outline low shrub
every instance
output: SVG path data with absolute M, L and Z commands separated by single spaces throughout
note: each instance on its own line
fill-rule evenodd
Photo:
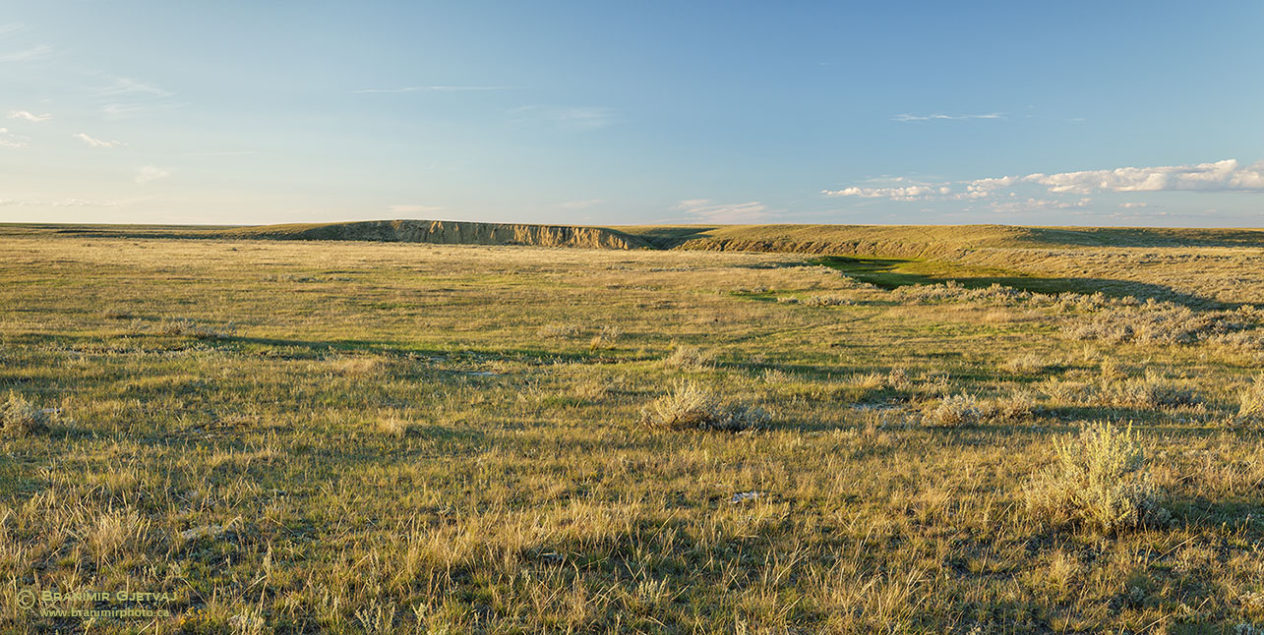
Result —
M 713 366 L 715 355 L 713 351 L 705 350 L 695 347 L 678 346 L 668 357 L 664 358 L 663 363 L 665 367 L 687 370 L 697 370 Z
M 185 336 L 203 340 L 212 339 L 221 339 L 233 336 L 237 331 L 236 326 L 231 323 L 220 327 L 216 327 L 204 324 L 200 324 L 190 319 L 183 318 L 165 319 L 158 325 L 157 330 L 160 334 L 175 336 Z
M 1027 488 L 1026 497 L 1028 511 L 1036 520 L 1056 525 L 1074 525 L 1109 534 L 1129 529 L 1167 524 L 1171 514 L 1161 506 L 1161 493 L 1152 483 L 1147 469 L 1144 451 L 1130 425 L 1122 430 L 1104 422 L 1085 426 L 1076 440 L 1068 442 L 1055 441 L 1057 461 L 1044 476 Z
M 983 414 L 985 418 L 1009 422 L 1021 421 L 1029 419 L 1035 414 L 1037 407 L 1034 395 L 1026 391 L 1018 391 L 1006 397 L 995 399 L 987 403 L 983 410 Z
M 1239 416 L 1243 418 L 1253 418 L 1257 419 L 1264 418 L 1264 374 L 1256 377 L 1251 385 L 1243 390 L 1240 394 L 1240 399 Z
M 578 326 L 573 324 L 552 323 L 543 325 L 538 329 L 537 334 L 543 338 L 564 338 L 573 337 L 579 334 L 582 329 Z
M 838 306 L 855 304 L 852 300 L 843 296 L 834 294 L 816 295 L 807 297 L 802 300 L 802 304 L 810 306 Z
M 1110 407 L 1141 409 L 1154 409 L 1192 405 L 1200 402 L 1198 395 L 1192 391 L 1181 387 L 1171 381 L 1153 373 L 1149 373 L 1144 377 L 1131 378 L 1112 383 L 1104 382 L 1098 395 L 1099 405 Z
M 22 436 L 44 432 L 48 431 L 49 417 L 47 412 L 26 400 L 23 396 L 16 392 L 11 391 L 5 401 L 0 404 L 0 419 L 2 419 L 4 434 L 12 436 Z
M 1002 368 L 1008 372 L 1013 374 L 1026 375 L 1039 373 L 1052 365 L 1039 354 L 1028 352 L 1010 359 L 1003 364 Z
M 945 427 L 960 427 L 978 424 L 984 414 L 976 398 L 964 393 L 946 396 L 923 412 L 923 422 L 926 424 Z
M 740 431 L 758 428 L 768 424 L 770 417 L 767 412 L 757 406 L 746 404 L 725 404 L 717 395 L 686 382 L 682 382 L 675 385 L 671 392 L 660 397 L 641 410 L 642 422 L 650 427 L 674 430 L 694 429 L 705 430 Z

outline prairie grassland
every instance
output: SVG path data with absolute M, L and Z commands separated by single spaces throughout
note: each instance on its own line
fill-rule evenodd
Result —
M 1259 404 L 1264 315 L 1248 303 L 1264 296 L 1259 277 L 1221 278 L 1264 269 L 1260 251 L 1236 247 L 1022 252 L 1048 274 L 1137 282 L 1138 294 L 1036 294 L 1011 288 L 921 284 L 883 290 L 790 254 L 571 250 L 437 245 L 91 238 L 33 233 L 0 239 L 0 399 L 5 399 L 0 466 L 0 629 L 7 631 L 288 632 L 1259 632 L 1264 626 L 1264 410 Z M 170 599 L 123 604 L 80 598 L 72 608 L 160 608 L 170 617 L 48 618 L 20 603 L 23 591 L 166 592 Z M 742 433 L 646 423 L 647 406 L 671 408 L 673 394 L 690 403 L 762 414 Z M 1147 292 L 1176 287 L 1180 295 L 1231 304 L 1187 307 Z M 1154 268 L 1129 266 L 1126 258 L 1157 259 Z

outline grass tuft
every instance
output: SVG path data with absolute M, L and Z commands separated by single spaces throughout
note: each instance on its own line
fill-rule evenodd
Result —
M 398 438 L 404 438 L 413 427 L 411 422 L 397 416 L 383 416 L 376 419 L 374 423 L 374 429 L 379 433 L 383 435 Z

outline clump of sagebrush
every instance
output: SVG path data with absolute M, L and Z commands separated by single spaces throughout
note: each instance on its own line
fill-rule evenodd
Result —
M 536 333 L 541 337 L 546 338 L 560 338 L 573 337 L 579 334 L 582 330 L 578 325 L 558 323 L 543 324 Z
M 612 346 L 619 338 L 622 334 L 622 330 L 619 327 L 606 325 L 602 328 L 598 334 L 594 335 L 590 341 L 590 349 L 595 350 Z
M 608 395 L 612 387 L 612 382 L 604 378 L 598 377 L 589 377 L 573 385 L 572 394 L 576 397 L 582 400 L 592 402 L 600 401 Z
M 1050 366 L 1049 362 L 1037 353 L 1029 352 L 1009 359 L 1001 368 L 1013 374 L 1035 374 L 1044 370 Z
M 230 323 L 221 327 L 215 327 L 205 324 L 201 324 L 186 318 L 166 319 L 158 325 L 158 332 L 165 335 L 192 337 L 196 339 L 219 339 L 231 337 L 237 330 L 235 325 Z
M 841 295 L 835 294 L 823 294 L 810 296 L 802 300 L 802 304 L 810 306 L 837 306 L 855 304 L 852 300 Z
M 1065 337 L 1081 340 L 1095 340 L 1113 343 L 1136 342 L 1146 344 L 1190 344 L 1250 328 L 1255 325 L 1254 314 L 1235 311 L 1197 311 L 1169 302 L 1160 302 L 1150 298 L 1144 304 L 1094 312 L 1065 324 L 1061 332 Z
M 660 397 L 641 409 L 642 422 L 651 427 L 675 430 L 689 429 L 735 431 L 754 429 L 766 425 L 770 419 L 768 413 L 757 406 L 746 404 L 726 404 L 718 395 L 687 382 L 682 382 L 675 385 L 672 391 Z
M 1009 422 L 1026 420 L 1032 417 L 1038 409 L 1034 395 L 1027 391 L 1017 391 L 1006 397 L 995 399 L 989 402 L 982 408 L 984 417 Z
M 1264 418 L 1264 374 L 1256 377 L 1251 385 L 1245 389 L 1240 394 L 1240 401 L 1239 416 L 1243 418 Z
M 975 397 L 965 393 L 954 395 L 949 395 L 925 409 L 923 413 L 923 422 L 927 424 L 946 427 L 958 427 L 978 424 L 983 415 L 983 411 Z
M 1098 398 L 1100 405 L 1111 407 L 1143 409 L 1152 409 L 1193 405 L 1201 401 L 1196 393 L 1182 387 L 1154 372 L 1147 372 L 1144 377 L 1129 378 L 1119 382 L 1103 382 Z
M 11 391 L 5 401 L 0 404 L 0 415 L 3 425 L 3 431 L 6 435 L 21 436 L 48 431 L 49 417 L 47 412 L 26 400 L 22 395 Z
M 678 346 L 668 357 L 664 358 L 663 363 L 666 367 L 687 370 L 696 370 L 708 367 L 713 365 L 715 355 L 713 351 L 705 350 L 695 347 Z
M 1057 461 L 1043 477 L 1026 490 L 1027 509 L 1035 519 L 1055 525 L 1074 525 L 1109 534 L 1128 529 L 1167 524 L 1171 514 L 1161 506 L 1161 493 L 1152 483 L 1147 469 L 1144 451 L 1130 425 L 1124 430 L 1103 422 L 1086 426 L 1075 441 L 1055 441 Z
M 111 307 L 102 311 L 102 316 L 107 319 L 121 320 L 134 318 L 133 313 L 126 309 L 118 307 Z

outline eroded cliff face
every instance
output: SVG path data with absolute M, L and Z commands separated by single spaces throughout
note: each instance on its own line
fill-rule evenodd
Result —
M 726 251 L 817 254 L 824 255 L 879 255 L 893 257 L 958 257 L 970 250 L 918 242 L 855 240 L 800 241 L 780 239 L 760 240 L 746 240 L 701 238 L 687 241 L 674 248 L 684 250 Z
M 444 221 L 396 220 L 392 221 L 369 221 L 319 225 L 260 227 L 241 232 L 242 237 L 299 240 L 346 240 L 453 244 L 516 245 L 604 249 L 626 249 L 649 248 L 648 244 L 639 238 L 606 228 L 591 227 Z

